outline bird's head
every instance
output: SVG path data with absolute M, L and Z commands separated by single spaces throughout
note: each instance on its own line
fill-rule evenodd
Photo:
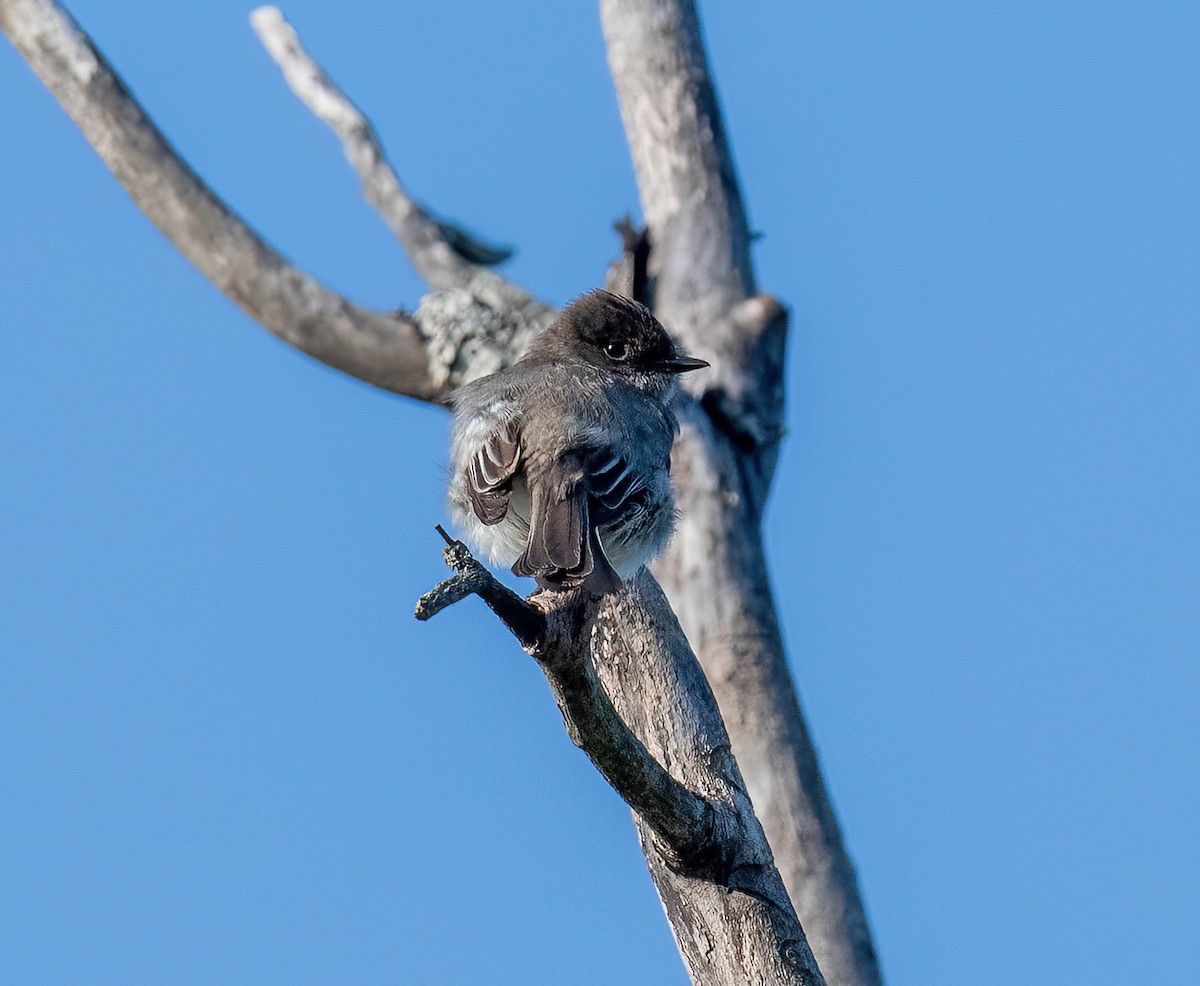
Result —
M 595 290 L 582 296 L 563 309 L 556 320 L 535 343 L 531 350 L 555 359 L 580 359 L 610 371 L 634 386 L 661 398 L 669 392 L 678 374 L 709 366 L 707 362 L 682 354 L 661 324 L 646 307 L 627 298 L 601 290 Z

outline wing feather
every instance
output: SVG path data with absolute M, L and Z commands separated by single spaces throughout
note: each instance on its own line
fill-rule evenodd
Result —
M 491 434 L 474 453 L 465 468 L 467 490 L 473 511 L 482 523 L 490 526 L 500 523 L 506 515 L 512 492 L 512 482 L 521 464 L 522 454 L 520 435 L 514 423 L 510 422 L 503 428 Z
M 633 502 L 637 501 L 637 495 L 646 487 L 643 478 L 635 474 L 628 461 L 609 450 L 598 450 L 585 459 L 585 480 L 589 493 L 596 502 L 596 523 L 602 524 L 619 515 Z

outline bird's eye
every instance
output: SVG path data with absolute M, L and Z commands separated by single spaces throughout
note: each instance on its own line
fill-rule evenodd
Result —
M 620 361 L 626 359 L 628 355 L 628 348 L 625 342 L 621 341 L 614 341 L 607 343 L 604 347 L 604 352 L 611 359 Z

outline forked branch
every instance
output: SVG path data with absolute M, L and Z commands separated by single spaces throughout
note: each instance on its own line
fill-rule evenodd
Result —
M 364 195 L 394 233 L 419 275 L 440 294 L 425 301 L 414 317 L 430 340 L 430 363 L 435 385 L 444 393 L 465 380 L 490 373 L 519 356 L 533 336 L 551 320 L 555 310 L 488 267 L 509 257 L 511 250 L 487 244 L 460 227 L 437 217 L 409 195 L 388 158 L 371 122 L 302 45 L 296 32 L 276 7 L 266 6 L 253 11 L 251 23 L 265 47 L 282 72 L 291 90 L 311 112 L 332 129 L 341 142 L 347 158 L 362 182 Z
M 140 208 L 193 264 L 237 304 L 276 335 L 322 362 L 390 391 L 430 400 L 438 397 L 429 375 L 426 340 L 413 320 L 402 315 L 369 311 L 334 293 L 292 265 L 234 213 L 179 156 L 68 12 L 52 0 L 0 0 L 0 27 L 46 85 Z
M 879 976 L 856 887 L 787 672 L 757 531 L 778 437 L 785 319 L 773 301 L 754 299 L 747 227 L 707 66 L 693 0 L 600 0 L 609 56 L 633 154 L 654 254 L 630 240 L 627 292 L 653 301 L 657 314 L 691 351 L 715 363 L 703 401 L 684 402 L 676 474 L 684 516 L 674 546 L 658 568 L 721 696 L 759 807 L 808 928 L 834 980 L 857 986 L 876 986 Z M 146 215 L 224 293 L 281 339 L 335 368 L 395 393 L 441 403 L 458 384 L 510 364 L 554 312 L 485 266 L 499 257 L 409 199 L 362 115 L 313 62 L 305 83 L 313 99 L 336 91 L 344 144 L 365 185 L 423 275 L 439 286 L 412 315 L 369 311 L 340 296 L 289 263 L 197 177 L 157 129 L 87 36 L 56 0 L 0 0 L 0 26 Z M 590 624 L 587 669 L 649 756 L 687 790 L 754 818 L 710 690 L 656 582 L 644 574 L 604 601 Z M 659 837 L 638 819 L 651 868 L 693 977 L 706 983 L 793 982 L 808 950 L 787 942 L 796 917 L 777 901 L 778 877 L 757 823 L 746 823 L 741 856 L 728 887 L 681 875 L 668 864 Z M 731 959 L 712 943 L 731 943 L 741 934 L 742 958 L 755 954 L 754 940 L 781 959 L 781 978 Z M 281 66 L 307 57 L 293 37 L 277 51 Z M 279 15 L 258 15 L 266 37 L 287 27 Z M 746 899 L 770 904 L 741 911 Z
M 401 239 L 416 267 L 439 291 L 425 298 L 415 313 L 370 311 L 341 296 L 290 263 L 199 178 L 153 122 L 80 26 L 57 0 L 0 0 L 0 27 L 144 213 L 193 264 L 227 296 L 278 337 L 325 364 L 394 393 L 440 403 L 462 381 L 492 372 L 519 356 L 530 339 L 553 317 L 553 309 L 475 261 L 497 260 L 497 252 L 409 201 L 380 151 L 367 186 L 378 190 L 379 205 L 407 231 Z M 388 198 L 386 175 L 390 175 L 397 194 Z M 370 162 L 370 146 L 364 145 L 363 160 Z M 303 54 L 298 45 L 287 51 L 297 57 Z M 279 17 L 273 29 L 287 28 Z M 338 92 L 345 108 L 354 106 Z
M 548 621 L 544 613 L 524 600 L 497 580 L 473 557 L 465 544 L 450 537 L 439 523 L 435 528 L 446 543 L 443 555 L 447 566 L 455 571 L 455 575 L 441 582 L 419 599 L 414 612 L 416 619 L 426 621 L 469 595 L 477 595 L 492 609 L 527 652 L 538 653 L 548 635 Z

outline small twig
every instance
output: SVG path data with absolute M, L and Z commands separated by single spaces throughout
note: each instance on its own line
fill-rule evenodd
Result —
M 445 562 L 456 574 L 440 583 L 419 599 L 414 612 L 416 619 L 426 621 L 469 595 L 478 595 L 500 619 L 529 653 L 536 653 L 546 639 L 547 619 L 543 613 L 502 584 L 473 557 L 465 544 L 452 538 L 439 523 L 435 528 L 447 544 L 443 554 Z
M 649 231 L 644 227 L 636 226 L 627 213 L 613 225 L 621 239 L 622 255 L 610 271 L 609 279 L 617 283 L 608 289 L 627 296 L 653 310 L 653 281 L 649 272 L 649 262 L 651 250 Z

